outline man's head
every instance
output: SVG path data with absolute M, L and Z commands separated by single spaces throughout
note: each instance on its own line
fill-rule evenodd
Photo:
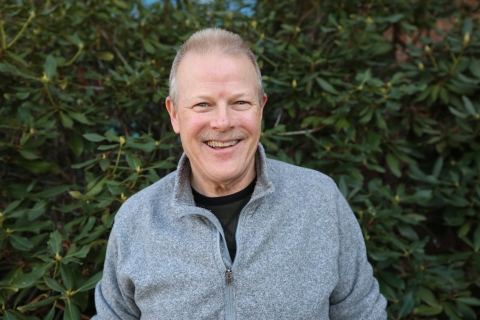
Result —
M 267 99 L 261 87 L 261 78 L 259 69 L 248 46 L 238 35 L 218 29 L 207 29 L 196 33 L 182 46 L 173 64 L 170 79 L 170 95 L 165 101 L 175 133 L 180 133 L 183 147 L 192 167 L 191 183 L 194 189 L 207 196 L 219 196 L 233 193 L 246 187 L 255 177 L 255 154 L 260 136 L 262 112 Z

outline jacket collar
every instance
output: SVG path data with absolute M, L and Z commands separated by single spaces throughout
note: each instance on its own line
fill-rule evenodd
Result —
M 181 157 L 177 168 L 177 172 L 175 178 L 175 183 L 173 193 L 172 205 L 178 213 L 189 209 L 188 206 L 192 210 L 196 208 L 191 188 L 190 180 L 191 168 L 189 160 L 185 153 Z M 267 160 L 263 146 L 259 142 L 255 157 L 255 163 L 257 178 L 256 185 L 250 201 L 254 201 L 261 198 L 274 191 L 274 186 L 268 175 L 267 164 Z

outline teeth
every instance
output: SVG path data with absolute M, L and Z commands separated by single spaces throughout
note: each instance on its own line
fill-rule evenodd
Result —
M 238 143 L 240 141 L 238 140 L 233 140 L 231 141 L 224 142 L 216 141 L 207 141 L 206 144 L 211 147 L 215 148 L 216 147 L 225 147 L 232 146 Z

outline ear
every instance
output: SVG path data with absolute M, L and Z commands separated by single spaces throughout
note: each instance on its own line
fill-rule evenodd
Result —
M 172 126 L 175 133 L 179 134 L 180 132 L 179 127 L 178 114 L 176 110 L 175 109 L 174 104 L 171 98 L 168 96 L 166 99 L 166 107 L 168 112 L 170 116 Z
M 260 119 L 262 119 L 264 107 L 267 101 L 267 95 L 268 94 L 264 93 L 262 99 L 260 109 Z

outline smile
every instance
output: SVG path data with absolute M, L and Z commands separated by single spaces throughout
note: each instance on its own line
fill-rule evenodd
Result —
M 233 146 L 237 144 L 240 140 L 233 140 L 231 141 L 222 142 L 220 141 L 207 141 L 205 142 L 209 147 L 214 148 L 223 148 Z

